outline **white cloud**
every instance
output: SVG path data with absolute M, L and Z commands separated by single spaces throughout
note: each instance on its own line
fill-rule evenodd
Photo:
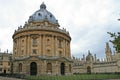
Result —
M 69 0 L 71 1 L 63 0 L 55 0 L 49 1 L 51 0 L 46 0 L 44 1 L 47 6 L 47 10 L 54 14 L 56 18 L 57 18 L 59 22 L 61 27 L 64 27 L 69 31 L 72 38 L 71 46 L 72 54 L 74 55 L 78 55 L 79 52 L 81 56 L 81 53 L 87 52 L 87 50 L 92 50 L 90 51 L 99 55 L 97 56 L 103 57 L 104 51 L 105 42 L 107 42 L 109 37 L 106 32 L 110 31 L 113 32 L 119 31 L 120 27 L 119 29 L 120 22 L 117 21 L 118 16 L 119 18 L 120 4 L 119 6 L 120 1 L 110 0 Z M 19 0 L 21 1 L 15 0 L 10 1 L 6 0 L 0 0 L 0 23 L 1 21 L 0 26 L 0 48 L 3 48 L 1 49 L 5 50 L 8 48 L 11 52 L 12 50 L 12 35 L 15 29 L 17 29 L 17 26 L 22 25 L 24 25 L 25 22 L 29 17 L 31 15 L 37 10 L 39 9 L 40 5 L 43 1 L 41 0 L 35 0 L 31 1 L 27 0 Z

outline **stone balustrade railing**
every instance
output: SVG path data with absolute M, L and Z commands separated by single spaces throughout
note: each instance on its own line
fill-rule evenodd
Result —
M 19 29 L 15 30 L 15 33 L 22 32 L 20 31 L 33 30 L 37 30 L 35 29 L 41 30 L 45 30 L 54 31 L 67 34 L 68 36 L 69 34 L 68 30 L 67 32 L 66 29 L 63 28 L 63 29 L 51 27 L 41 26 L 33 26 L 35 27 L 31 26 L 29 27 L 25 27 L 21 28 L 23 27 L 19 27 L 17 28 Z

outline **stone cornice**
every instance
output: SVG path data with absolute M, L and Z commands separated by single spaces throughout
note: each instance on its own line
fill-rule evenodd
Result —
M 25 28 L 21 28 L 16 31 L 15 32 L 13 36 L 14 39 L 14 36 L 20 33 L 31 31 L 42 31 L 55 32 L 66 35 L 67 36 L 71 39 L 70 34 L 69 36 L 69 32 L 67 32 L 67 31 L 63 29 L 64 30 L 60 29 L 51 27 L 44 27 L 38 26 L 40 27 L 31 27 Z
M 14 58 L 13 62 L 14 61 L 20 61 L 27 60 L 33 57 L 39 60 L 62 60 L 70 62 L 71 62 L 73 61 L 69 59 L 64 57 L 54 56 L 28 56 L 24 57 L 20 57 L 22 58 L 18 57 Z

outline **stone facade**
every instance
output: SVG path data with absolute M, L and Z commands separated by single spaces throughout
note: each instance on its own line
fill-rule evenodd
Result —
M 36 11 L 33 15 L 31 15 L 29 19 L 22 28 L 22 26 L 21 26 L 16 30 L 15 31 L 13 35 L 13 44 L 14 42 L 13 49 L 13 71 L 14 73 L 30 75 L 68 75 L 72 73 L 72 64 L 70 46 L 71 38 L 68 32 L 64 29 L 60 29 L 59 27 L 60 27 L 57 20 L 55 18 L 53 14 L 46 10 L 46 6 L 43 2 L 40 7 L 40 10 Z
M 11 61 L 12 54 L 11 53 L 1 52 L 0 53 L 0 73 L 6 73 L 4 74 L 12 72 L 11 71 L 11 65 L 10 67 L 11 64 L 10 59 Z
M 93 56 L 92 55 L 89 50 L 87 57 L 86 55 L 86 58 L 83 54 L 83 58 L 81 59 L 80 59 L 73 57 L 74 64 L 73 67 L 73 73 L 77 74 L 82 73 L 120 73 L 120 53 L 116 53 L 112 54 L 112 52 L 110 48 L 108 43 L 106 43 L 105 54 L 106 54 L 106 58 L 101 60 L 97 59 L 96 54 Z

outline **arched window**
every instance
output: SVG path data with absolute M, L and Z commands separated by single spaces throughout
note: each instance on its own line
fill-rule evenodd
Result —
M 30 65 L 30 75 L 37 75 L 37 63 L 36 62 L 32 62 Z
M 60 67 L 61 69 L 61 75 L 65 75 L 65 64 L 63 63 L 62 62 Z
M 50 46 L 50 39 L 48 37 L 47 42 L 47 46 Z
M 41 13 L 38 13 L 38 16 L 42 16 Z
M 62 48 L 62 41 L 60 40 L 58 40 L 58 48 Z
M 51 13 L 50 18 L 52 18 L 52 14 Z
M 37 38 L 33 38 L 33 46 L 37 45 Z
M 91 67 L 89 65 L 87 68 L 87 73 L 91 74 Z
M 60 51 L 58 52 L 60 57 L 62 56 L 62 51 Z
M 51 63 L 47 63 L 47 73 L 50 74 L 52 73 L 52 64 Z
M 24 40 L 22 40 L 22 43 L 24 43 Z
M 22 63 L 19 63 L 19 72 L 22 72 Z
M 50 49 L 47 49 L 47 56 L 51 56 L 51 52 Z
M 33 49 L 32 52 L 33 54 L 37 54 L 37 49 Z
M 69 64 L 69 72 L 71 72 L 71 64 Z
M 51 39 L 47 39 L 48 44 L 50 40 Z
M 22 50 L 21 53 L 22 56 L 24 54 L 24 50 Z

